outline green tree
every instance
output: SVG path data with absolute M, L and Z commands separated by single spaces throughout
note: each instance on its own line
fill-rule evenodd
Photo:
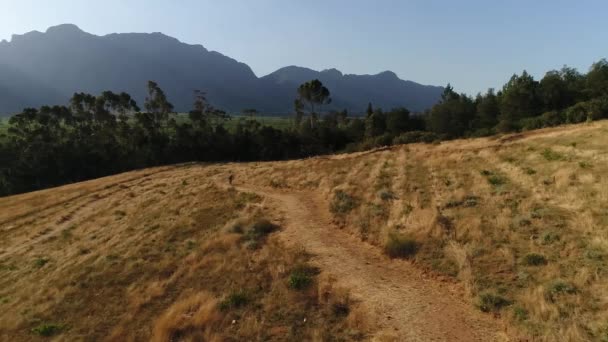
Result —
M 507 84 L 503 87 L 500 108 L 501 115 L 500 119 L 515 124 L 521 119 L 525 117 L 537 116 L 541 112 L 541 107 L 538 94 L 539 83 L 530 75 L 524 70 L 521 76 L 513 75 Z
M 409 124 L 410 111 L 405 108 L 396 108 L 387 113 L 386 118 L 386 130 L 393 135 L 397 135 L 410 129 Z
M 372 115 L 366 117 L 365 122 L 365 134 L 366 138 L 372 138 L 384 134 L 386 131 L 386 116 L 381 109 L 376 109 Z
M 318 119 L 318 115 L 316 111 L 315 106 L 321 107 L 322 105 L 331 103 L 330 90 L 317 79 L 309 81 L 299 86 L 298 91 L 298 97 L 295 104 L 296 112 L 301 112 L 306 107 L 308 107 L 308 113 L 310 117 L 310 125 L 312 129 L 314 126 L 314 122 Z
M 494 91 L 491 87 L 484 96 L 479 96 L 476 101 L 476 117 L 474 125 L 476 129 L 490 129 L 494 127 L 498 122 L 498 117 L 500 112 L 499 107 L 499 100 L 497 96 Z
M 366 110 L 366 117 L 370 117 L 374 112 L 374 110 L 371 102 L 369 102 Z
M 591 98 L 606 96 L 608 96 L 608 61 L 605 59 L 601 59 L 601 60 L 593 64 L 588 73 L 586 77 L 586 89 L 588 93 Z

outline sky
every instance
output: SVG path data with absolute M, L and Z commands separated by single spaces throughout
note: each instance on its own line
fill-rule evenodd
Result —
M 539 79 L 547 71 L 567 65 L 586 72 L 592 63 L 608 56 L 608 0 L 466 0 L 460 1 L 418 0 L 188 0 L 109 0 L 100 1 L 79 0 L 0 0 L 0 39 L 11 39 L 12 34 L 22 34 L 33 30 L 44 31 L 50 26 L 72 22 L 85 31 L 99 35 L 118 32 L 161 32 L 191 44 L 201 44 L 208 49 L 217 51 L 249 65 L 259 77 L 289 65 L 305 66 L 317 70 L 336 68 L 345 73 L 373 74 L 386 70 L 394 71 L 399 77 L 424 84 L 439 85 L 452 84 L 457 91 L 475 94 L 490 87 L 499 88 L 514 74 L 526 70 Z

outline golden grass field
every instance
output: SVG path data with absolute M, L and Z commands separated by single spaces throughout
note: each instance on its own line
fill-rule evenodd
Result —
M 602 121 L 498 137 L 399 146 L 373 151 L 284 162 L 182 165 L 143 170 L 57 188 L 0 199 L 0 341 L 54 340 L 62 341 L 231 341 L 252 340 L 503 341 L 608 341 L 608 122 Z M 258 235 L 256 229 L 268 218 L 279 230 Z M 234 175 L 234 187 L 227 184 L 229 174 Z

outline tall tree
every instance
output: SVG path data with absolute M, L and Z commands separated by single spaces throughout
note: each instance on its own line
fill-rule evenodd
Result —
M 366 116 L 369 117 L 374 113 L 374 110 L 371 102 L 369 102 L 366 110 Z
M 307 105 L 310 117 L 311 128 L 314 128 L 314 121 L 318 119 L 318 114 L 316 111 L 315 106 L 321 107 L 322 105 L 331 103 L 330 90 L 317 79 L 306 82 L 299 86 L 297 93 L 298 93 L 298 98 L 295 106 L 297 111 L 299 109 L 303 109 Z
M 521 76 L 517 75 L 513 75 L 507 84 L 503 87 L 500 105 L 501 116 L 500 119 L 504 121 L 503 126 L 512 126 L 517 124 L 521 118 L 536 116 L 540 113 L 542 108 L 538 94 L 539 83 L 530 75 L 524 70 Z
M 587 91 L 591 98 L 596 97 L 608 96 L 608 60 L 602 58 L 601 60 L 593 64 L 590 70 L 587 75 Z
M 476 108 L 475 129 L 492 128 L 498 123 L 499 109 L 499 101 L 494 91 L 491 87 L 484 96 L 479 96 L 476 102 Z

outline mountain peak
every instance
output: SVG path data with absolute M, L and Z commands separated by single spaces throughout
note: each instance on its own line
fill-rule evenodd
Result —
M 56 26 L 52 26 L 47 29 L 46 33 L 49 34 L 57 34 L 61 35 L 74 34 L 82 34 L 86 33 L 77 26 L 77 25 L 67 23 L 69 24 L 61 24 Z
M 321 73 L 325 74 L 334 78 L 339 78 L 343 76 L 343 73 L 337 69 L 336 68 L 332 68 L 321 71 Z
M 396 79 L 398 79 L 398 76 L 393 72 L 389 70 L 387 70 L 382 72 L 381 72 L 377 75 L 380 76 L 381 76 L 385 78 Z

